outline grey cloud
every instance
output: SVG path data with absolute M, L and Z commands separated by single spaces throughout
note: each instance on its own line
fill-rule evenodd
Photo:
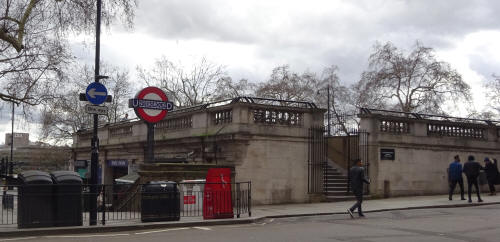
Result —
M 405 10 L 396 12 L 384 18 L 383 23 L 392 28 L 398 32 L 406 29 L 413 30 L 424 30 L 427 34 L 450 35 L 462 35 L 472 31 L 494 29 L 498 29 L 498 23 L 500 19 L 498 12 L 500 9 L 500 2 L 492 0 L 488 1 L 483 0 L 479 1 L 471 1 L 463 0 L 445 1 L 426 0 L 422 1 L 404 1 L 402 8 Z
M 434 0 L 379 0 L 345 1 L 340 4 L 325 4 L 333 1 L 303 1 L 304 10 L 288 9 L 287 5 L 270 7 L 264 3 L 257 1 L 243 13 L 232 11 L 231 7 L 234 2 L 195 0 L 191 1 L 181 0 L 150 0 L 141 2 L 136 25 L 136 30 L 160 38 L 181 40 L 186 39 L 200 39 L 219 42 L 234 42 L 256 46 L 258 61 L 270 64 L 268 73 L 260 73 L 261 78 L 269 74 L 274 65 L 288 64 L 301 70 L 310 69 L 316 72 L 329 65 L 338 65 L 340 77 L 349 84 L 358 80 L 361 73 L 367 66 L 367 59 L 371 52 L 371 48 L 376 41 L 385 42 L 390 41 L 400 48 L 409 50 L 418 39 L 425 45 L 437 49 L 453 48 L 455 43 L 469 33 L 481 30 L 499 30 L 500 16 L 500 1 L 492 0 L 481 0 L 477 1 L 457 0 L 438 1 Z M 488 71 L 479 58 L 472 58 L 471 67 L 483 74 Z M 306 10 L 310 8 L 322 10 L 318 12 Z M 243 68 L 235 67 L 233 73 Z
M 242 23 L 246 20 L 231 14 L 228 9 L 223 8 L 224 4 L 219 1 L 192 1 L 174 0 L 170 1 L 156 0 L 140 2 L 136 28 L 151 35 L 163 38 L 172 39 L 195 39 L 199 38 L 223 41 L 231 41 L 245 43 L 251 41 L 256 30 L 250 25 Z
M 494 60 L 484 56 L 475 54 L 472 54 L 467 57 L 470 61 L 470 68 L 485 77 L 486 80 L 493 80 L 492 74 L 499 75 L 500 75 L 500 71 L 499 71 L 498 67 L 500 64 L 500 62 Z
M 12 112 L 12 108 L 11 104 L 6 102 L 2 102 L 0 106 L 0 125 L 2 125 L 11 124 L 12 116 L 11 117 Z M 16 106 L 15 109 L 15 119 L 14 123 L 15 129 L 19 129 L 21 127 L 26 123 L 26 119 L 23 115 L 23 111 L 21 106 Z M 34 120 L 38 120 L 39 116 L 37 110 L 32 110 L 33 112 L 32 113 L 33 117 L 32 118 L 33 120 L 29 120 L 30 122 L 34 122 L 33 119 Z M 9 131 L 10 133 L 10 128 Z
M 494 1 L 437 1 L 433 0 L 407 1 L 344 1 L 352 5 L 353 13 L 344 13 L 334 5 L 317 4 L 317 8 L 324 8 L 324 14 L 317 14 L 304 11 L 299 16 L 297 12 L 291 12 L 287 16 L 287 5 L 279 9 L 265 8 L 258 5 L 251 8 L 244 14 L 232 12 L 230 5 L 221 1 L 189 1 L 175 0 L 169 1 L 151 0 L 141 2 L 137 25 L 137 29 L 143 29 L 148 33 L 164 38 L 178 39 L 191 38 L 201 38 L 219 41 L 233 41 L 243 43 L 268 43 L 275 46 L 294 45 L 309 41 L 315 37 L 334 38 L 344 35 L 361 38 L 394 33 L 411 35 L 418 34 L 422 35 L 459 36 L 478 29 L 498 29 L 500 2 Z M 304 6 L 316 4 L 304 1 Z
M 4 114 L 0 115 L 0 125 L 7 124 L 11 122 L 11 118 L 10 115 L 6 115 L 5 116 L 6 112 L 4 112 L 4 109 L 0 109 L 0 111 Z

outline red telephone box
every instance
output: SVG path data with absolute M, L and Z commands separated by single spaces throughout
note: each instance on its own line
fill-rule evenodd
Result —
M 233 218 L 234 216 L 232 206 L 231 181 L 231 168 L 209 168 L 206 178 L 206 182 L 204 191 L 203 206 L 203 218 L 206 219 L 229 218 Z

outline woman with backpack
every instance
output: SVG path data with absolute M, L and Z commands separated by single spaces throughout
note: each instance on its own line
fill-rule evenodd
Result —
M 496 162 L 496 158 L 495 161 L 495 163 L 491 162 L 489 158 L 487 156 L 484 160 L 485 164 L 484 169 L 488 183 L 488 184 L 490 191 L 490 195 L 496 195 L 496 193 L 495 184 L 498 178 L 498 170 Z

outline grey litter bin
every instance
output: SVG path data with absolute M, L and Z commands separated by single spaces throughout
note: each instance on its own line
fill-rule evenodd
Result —
M 52 185 L 53 183 L 51 177 L 48 173 L 40 171 L 26 171 L 18 175 L 19 182 L 20 184 L 18 188 L 18 212 L 17 214 L 18 228 L 25 228 L 48 227 L 53 226 L 53 208 Z
M 141 197 L 141 221 L 144 222 L 167 221 L 176 221 L 180 220 L 180 195 L 176 182 L 155 181 L 157 182 L 150 182 L 142 186 Z
M 55 171 L 51 173 L 54 185 L 53 195 L 54 207 L 54 226 L 81 226 L 83 222 L 82 221 L 82 180 L 78 173 L 71 171 Z

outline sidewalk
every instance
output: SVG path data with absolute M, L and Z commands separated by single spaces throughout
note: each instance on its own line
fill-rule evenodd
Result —
M 431 208 L 450 207 L 473 206 L 483 205 L 500 204 L 500 195 L 494 196 L 489 196 L 486 193 L 482 195 L 484 202 L 480 203 L 473 196 L 473 203 L 468 203 L 466 199 L 465 201 L 460 200 L 460 195 L 454 194 L 454 200 L 449 201 L 447 195 L 423 196 L 400 197 L 396 198 L 363 200 L 363 210 L 365 213 L 395 210 L 397 210 Z M 316 215 L 342 214 L 346 213 L 347 208 L 351 207 L 355 201 L 345 201 L 341 202 L 323 203 L 301 204 L 271 205 L 254 207 L 252 215 L 263 217 L 273 218 L 299 216 Z
M 252 207 L 252 215 L 250 218 L 247 213 L 242 215 L 241 218 L 213 220 L 204 220 L 200 217 L 191 217 L 183 218 L 179 221 L 172 222 L 142 223 L 138 220 L 120 221 L 108 221 L 106 226 L 99 225 L 91 227 L 87 225 L 78 227 L 57 227 L 34 229 L 17 229 L 16 225 L 0 227 L 0 237 L 18 237 L 48 235 L 109 232 L 179 227 L 207 226 L 237 224 L 250 223 L 258 222 L 267 218 L 272 218 L 340 214 L 345 214 L 347 210 L 355 201 L 344 201 L 342 202 L 320 203 L 271 205 L 256 206 Z M 363 208 L 368 217 L 370 212 L 413 209 L 453 207 L 474 206 L 500 204 L 500 195 L 494 196 L 482 195 L 484 202 L 479 203 L 474 199 L 472 203 L 460 200 L 460 196 L 455 193 L 453 201 L 448 201 L 448 195 L 402 197 L 396 198 L 367 200 L 363 202 Z

